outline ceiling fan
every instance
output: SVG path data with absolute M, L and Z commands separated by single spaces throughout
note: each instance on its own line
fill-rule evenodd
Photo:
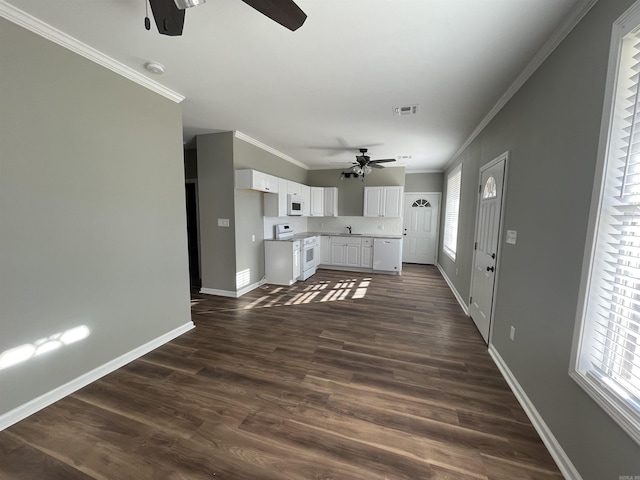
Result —
M 364 176 L 370 174 L 373 168 L 379 169 L 384 167 L 381 163 L 395 162 L 395 159 L 385 159 L 371 160 L 370 156 L 366 155 L 368 149 L 364 148 L 359 149 L 361 154 L 356 156 L 356 161 L 354 161 L 348 176 L 344 171 L 340 178 L 344 178 L 353 174 L 357 177 L 361 176 L 364 180 Z
M 207 0 L 149 0 L 156 25 L 160 34 L 171 36 L 182 36 L 185 14 L 185 9 L 203 4 Z M 241 0 L 245 3 L 269 18 L 292 31 L 296 30 L 303 25 L 307 17 L 305 13 L 291 0 Z M 145 29 L 150 30 L 150 22 L 147 16 L 145 22 Z

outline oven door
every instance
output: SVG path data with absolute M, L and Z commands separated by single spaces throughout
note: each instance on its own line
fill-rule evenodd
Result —
M 307 271 L 316 267 L 315 249 L 313 245 L 309 245 L 302 248 L 302 261 L 303 271 Z

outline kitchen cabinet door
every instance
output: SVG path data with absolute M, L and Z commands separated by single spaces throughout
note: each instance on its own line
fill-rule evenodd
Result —
M 364 207 L 363 216 L 368 217 L 378 217 L 382 216 L 382 200 L 384 192 L 382 187 L 364 187 Z
M 301 195 L 304 201 L 302 215 L 304 216 L 308 216 L 310 215 L 311 193 L 311 189 L 309 186 L 305 185 L 300 185 L 301 189 Z
M 357 244 L 347 244 L 345 247 L 345 265 L 352 267 L 360 267 L 360 261 L 361 245 Z
M 324 187 L 310 187 L 310 195 L 311 199 L 310 204 L 310 216 L 324 216 L 324 195 L 325 191 Z
M 331 245 L 331 265 L 346 265 L 346 245 L 342 244 L 335 244 L 332 240 Z
M 236 180 L 236 188 L 243 189 L 249 189 L 263 192 L 278 193 L 278 178 L 260 171 L 249 169 L 243 169 L 241 170 L 236 170 L 235 174 Z
M 403 187 L 395 186 L 390 187 L 365 187 L 364 192 L 364 210 L 363 215 L 367 217 L 402 217 Z
M 338 187 L 324 187 L 324 217 L 338 217 Z
M 373 238 L 362 238 L 362 246 L 360 258 L 360 266 L 364 268 L 373 268 Z
M 383 204 L 383 215 L 386 217 L 402 217 L 403 199 L 403 187 L 384 187 Z
M 287 216 L 287 180 L 285 179 L 275 177 L 278 182 L 277 189 L 278 187 L 278 193 L 268 193 L 264 195 L 264 217 L 282 217 Z
M 302 184 L 300 184 L 296 182 L 291 181 L 287 181 L 287 193 L 289 194 L 302 195 Z

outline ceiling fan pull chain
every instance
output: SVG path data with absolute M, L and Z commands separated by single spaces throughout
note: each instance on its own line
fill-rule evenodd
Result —
M 151 27 L 151 23 L 149 18 L 148 15 L 148 0 L 144 0 L 145 2 L 145 17 L 144 22 L 145 28 L 148 32 L 149 31 Z

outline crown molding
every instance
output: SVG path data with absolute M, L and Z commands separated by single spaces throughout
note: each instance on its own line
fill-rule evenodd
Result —
M 0 16 L 24 28 L 104 67 L 124 77 L 177 103 L 182 102 L 185 97 L 106 55 L 63 32 L 47 24 L 33 16 L 11 5 L 4 0 L 0 0 Z
M 444 173 L 444 170 L 440 169 L 411 169 L 407 168 L 406 170 L 406 174 L 418 174 L 422 173 L 435 174 L 440 174 Z
M 289 162 L 306 170 L 309 170 L 309 166 L 308 166 L 269 146 L 241 132 L 236 130 L 234 133 L 234 137 L 244 141 L 264 150 Z
M 497 114 L 525 83 L 583 18 L 597 2 L 599 0 L 582 0 L 569 14 L 531 60 L 525 68 L 465 141 L 448 162 L 444 165 L 443 170 L 446 171 L 462 154 Z

